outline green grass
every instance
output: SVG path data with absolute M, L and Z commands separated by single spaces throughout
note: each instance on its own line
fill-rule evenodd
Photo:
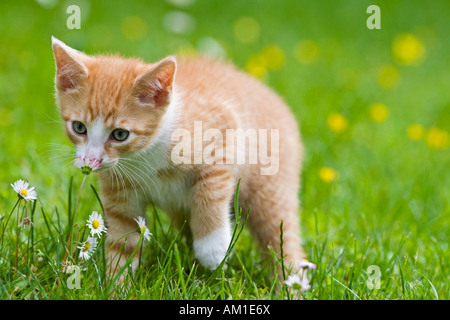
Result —
M 105 273 L 104 246 L 100 245 L 94 257 L 83 266 L 80 289 L 68 289 L 68 276 L 59 272 L 70 228 L 70 220 L 82 175 L 70 165 L 70 144 L 64 134 L 54 102 L 54 63 L 50 44 L 52 35 L 72 46 L 90 54 L 110 52 L 154 61 L 175 52 L 202 48 L 212 38 L 219 44 L 227 58 L 244 70 L 251 58 L 261 54 L 269 46 L 276 46 L 282 52 L 280 65 L 266 71 L 262 79 L 288 102 L 299 122 L 306 151 L 300 197 L 302 234 L 305 250 L 318 269 L 310 273 L 311 289 L 304 293 L 304 299 L 448 299 L 450 295 L 449 263 L 450 259 L 450 200 L 449 146 L 432 135 L 434 127 L 447 139 L 450 126 L 449 56 L 450 46 L 448 34 L 450 22 L 444 13 L 450 9 L 447 1 L 434 1 L 431 7 L 419 1 L 376 1 L 381 8 L 382 30 L 367 30 L 366 25 L 368 1 L 196 1 L 185 7 L 177 7 L 169 1 L 146 2 L 72 1 L 80 6 L 82 14 L 81 30 L 66 29 L 67 3 L 60 1 L 47 8 L 34 1 L 19 5 L 16 0 L 0 2 L 0 216 L 0 299 L 107 299 L 112 292 L 119 299 L 288 299 L 285 291 L 276 289 L 272 266 L 261 257 L 247 230 L 243 230 L 236 242 L 226 267 L 214 273 L 203 269 L 193 258 L 190 241 L 172 227 L 163 213 L 151 207 L 147 210 L 147 220 L 153 236 L 141 257 L 139 271 L 125 274 L 126 287 L 121 287 Z M 17 199 L 9 183 L 26 178 L 36 189 L 40 198 L 26 209 L 33 222 L 32 228 L 21 228 L 17 239 L 17 213 L 24 215 L 23 202 L 5 225 Z M 80 226 L 82 240 L 88 234 L 82 225 L 92 211 L 103 211 L 94 191 L 99 188 L 95 174 L 90 174 L 80 194 L 75 224 Z M 402 33 L 412 34 L 425 48 L 423 59 L 413 66 L 400 63 L 391 50 L 396 38 Z M 195 28 L 189 34 L 175 34 L 164 27 L 164 15 L 170 11 L 185 11 L 195 22 Z M 259 35 L 252 43 L 241 43 L 234 35 L 235 20 L 247 16 L 253 17 L 259 24 Z M 319 48 L 314 60 L 309 65 L 298 60 L 296 48 L 304 40 L 312 41 Z M 329 129 L 327 119 L 332 112 L 340 113 L 348 122 L 346 130 L 340 134 Z M 383 103 L 390 112 L 383 122 L 373 122 L 369 107 L 375 103 Z M 378 80 L 384 66 L 393 66 L 398 78 L 390 86 Z M 369 266 L 378 266 L 380 273 L 380 289 L 370 289 L 367 282 L 370 277 Z M 407 131 L 411 124 L 419 124 L 425 131 L 418 141 L 409 138 Z M 337 178 L 327 184 L 318 173 L 325 166 L 337 172 Z

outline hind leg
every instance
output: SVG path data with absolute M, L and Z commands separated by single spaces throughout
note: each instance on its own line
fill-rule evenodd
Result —
M 284 265 L 287 271 L 297 271 L 299 262 L 306 258 L 301 244 L 300 231 L 298 189 L 298 178 L 292 175 L 284 175 L 282 176 L 259 176 L 257 181 L 252 185 L 244 185 L 242 191 L 242 204 L 245 209 L 251 208 L 247 224 L 253 236 L 263 251 L 267 254 L 269 247 L 273 249 L 279 257 L 283 256 Z M 279 269 L 279 276 L 283 276 L 281 268 Z
M 277 202 L 276 199 L 260 199 L 258 207 L 252 206 L 248 222 L 251 232 L 261 248 L 268 253 L 268 249 L 272 248 L 279 257 L 283 256 L 284 264 L 287 270 L 296 270 L 299 262 L 306 258 L 301 243 L 299 221 L 297 208 L 281 202 Z

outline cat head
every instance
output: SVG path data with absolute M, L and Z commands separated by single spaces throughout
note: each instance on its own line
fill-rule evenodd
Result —
M 147 64 L 140 60 L 132 58 L 123 58 L 116 56 L 90 56 L 71 48 L 52 36 L 52 47 L 56 64 L 56 74 L 55 78 L 57 103 L 65 126 L 65 130 L 68 137 L 76 147 L 77 157 L 100 160 L 103 168 L 113 167 L 118 162 L 120 158 L 148 148 L 154 143 L 161 129 L 164 116 L 173 98 L 173 84 L 176 71 L 176 61 L 174 57 L 168 57 L 154 64 Z

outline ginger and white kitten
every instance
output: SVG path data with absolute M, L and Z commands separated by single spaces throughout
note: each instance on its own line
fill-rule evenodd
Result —
M 237 183 L 240 178 L 239 205 L 245 213 L 250 208 L 248 226 L 261 248 L 271 247 L 280 253 L 280 224 L 283 220 L 283 247 L 286 263 L 296 263 L 304 258 L 299 235 L 298 202 L 299 183 L 303 150 L 296 121 L 285 103 L 271 90 L 250 76 L 237 70 L 231 65 L 205 58 L 182 58 L 168 57 L 156 63 L 145 63 L 138 59 L 113 56 L 90 56 L 69 47 L 53 37 L 52 44 L 57 69 L 56 76 L 57 101 L 67 135 L 76 147 L 77 156 L 99 159 L 103 168 L 98 171 L 102 188 L 102 196 L 108 228 L 109 243 L 138 228 L 134 218 L 145 215 L 147 205 L 152 203 L 167 213 L 179 228 L 186 219 L 192 235 L 194 255 L 202 265 L 211 269 L 216 268 L 224 258 L 231 239 L 233 204 Z M 180 155 L 183 159 L 193 159 L 197 151 L 195 144 L 205 147 L 209 142 L 195 135 L 195 126 L 200 123 L 203 130 L 214 129 L 225 136 L 228 129 L 256 130 L 277 130 L 277 149 L 268 143 L 266 152 L 278 160 L 276 170 L 269 174 L 262 174 L 262 169 L 267 168 L 267 163 L 230 163 L 237 153 L 243 152 L 248 156 L 253 147 L 247 142 L 248 150 L 228 151 L 229 141 L 216 136 L 215 143 L 225 148 L 226 152 L 211 153 L 216 161 L 188 162 L 173 161 L 173 151 L 179 141 L 173 138 L 173 133 L 180 129 L 192 133 L 193 138 L 188 144 L 194 146 L 193 150 L 184 147 Z M 127 252 L 132 252 L 139 238 L 138 233 L 130 233 L 126 243 Z M 111 252 L 110 261 L 123 244 L 122 240 L 117 243 Z

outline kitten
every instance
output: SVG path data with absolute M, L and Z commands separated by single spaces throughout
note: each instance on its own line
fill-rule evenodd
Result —
M 182 58 L 167 57 L 156 63 L 148 64 L 138 59 L 113 56 L 90 56 L 69 47 L 53 37 L 52 46 L 56 64 L 56 97 L 67 135 L 76 147 L 77 156 L 98 159 L 103 167 L 98 171 L 108 230 L 108 240 L 111 244 L 120 239 L 111 250 L 109 260 L 113 262 L 124 242 L 123 236 L 128 233 L 125 248 L 132 253 L 139 238 L 139 234 L 130 232 L 137 229 L 135 217 L 144 216 L 147 205 L 152 204 L 166 212 L 176 226 L 181 227 L 186 219 L 192 237 L 195 257 L 204 267 L 215 269 L 225 257 L 231 239 L 233 204 L 237 183 L 240 178 L 239 205 L 245 213 L 251 208 L 247 224 L 261 248 L 266 249 L 270 246 L 280 254 L 280 223 L 283 222 L 283 250 L 286 263 L 295 265 L 304 258 L 299 236 L 298 193 L 303 150 L 296 121 L 286 105 L 274 92 L 250 76 L 225 63 L 200 57 Z M 245 143 L 236 147 L 227 135 L 232 129 L 244 134 Z M 278 163 L 268 173 L 268 157 Z M 260 144 L 255 146 L 253 133 L 258 134 Z M 253 157 L 253 161 L 237 161 Z M 261 157 L 255 162 L 254 154 Z M 198 128 L 204 133 L 199 135 Z

